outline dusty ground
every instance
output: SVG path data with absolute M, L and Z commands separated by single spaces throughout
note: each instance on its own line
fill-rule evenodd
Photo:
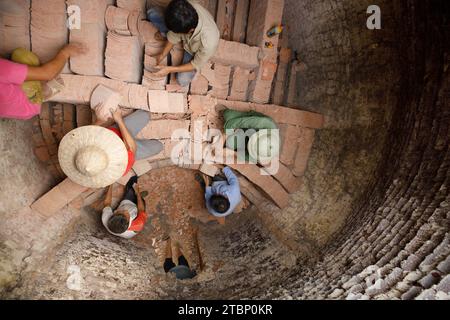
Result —
M 162 263 L 164 260 L 164 254 L 165 242 L 163 241 L 167 236 L 171 237 L 173 243 L 177 242 L 181 244 L 184 253 L 191 265 L 199 267 L 199 259 L 196 247 L 196 238 L 195 234 L 197 229 L 196 224 L 200 222 L 208 223 L 210 221 L 214 222 L 216 220 L 209 215 L 204 205 L 204 194 L 199 183 L 195 179 L 196 171 L 189 170 L 176 167 L 171 167 L 152 171 L 148 174 L 140 178 L 140 182 L 142 190 L 148 191 L 148 195 L 145 199 L 147 211 L 149 215 L 149 221 L 145 230 L 134 241 L 141 243 L 153 243 Z

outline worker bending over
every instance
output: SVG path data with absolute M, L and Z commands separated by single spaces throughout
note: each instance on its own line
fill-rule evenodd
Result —
M 111 115 L 116 124 L 107 128 L 97 125 L 80 127 L 72 131 L 64 137 L 60 143 L 58 157 L 62 170 L 71 180 L 80 185 L 91 188 L 103 188 L 111 185 L 130 172 L 136 160 L 142 160 L 158 154 L 163 150 L 163 145 L 160 141 L 148 139 L 141 140 L 136 138 L 139 132 L 147 125 L 150 120 L 149 112 L 137 111 L 123 119 L 120 108 Z
M 150 8 L 147 13 L 149 21 L 153 23 L 158 29 L 162 38 L 167 38 L 167 42 L 162 53 L 156 56 L 158 66 L 170 52 L 176 44 L 182 43 L 185 51 L 183 61 L 181 66 L 162 66 L 158 67 L 159 71 L 154 75 L 162 77 L 172 73 L 177 73 L 177 82 L 183 87 L 188 86 L 194 77 L 210 59 L 216 52 L 219 44 L 220 32 L 210 12 L 194 0 L 172 0 L 165 10 L 159 7 Z
M 213 181 L 211 187 L 208 179 L 205 180 L 206 187 L 205 191 L 206 207 L 211 214 L 218 218 L 224 218 L 232 214 L 241 201 L 241 192 L 238 178 L 228 166 L 223 169 L 224 177 L 217 175 L 213 178 Z
M 76 56 L 85 53 L 86 49 L 82 46 L 78 44 L 69 44 L 64 47 L 51 61 L 45 64 L 41 65 L 38 57 L 33 53 L 23 48 L 19 48 L 13 51 L 11 57 L 12 61 L 0 58 L 0 118 L 6 118 L 26 120 L 40 114 L 41 105 L 45 98 L 44 90 L 40 81 L 50 81 L 58 76 L 71 56 Z
M 105 227 L 111 234 L 127 239 L 131 239 L 144 229 L 145 224 L 147 220 L 147 215 L 145 211 L 145 205 L 140 193 L 137 176 L 133 176 L 128 182 L 125 188 L 125 192 L 124 197 L 115 211 L 113 211 L 111 207 L 112 203 L 112 198 L 113 184 L 109 188 L 104 203 L 104 208 L 102 214 L 102 222 Z

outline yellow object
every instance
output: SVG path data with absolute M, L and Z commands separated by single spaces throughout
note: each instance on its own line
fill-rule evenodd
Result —
M 281 34 L 284 29 L 284 26 L 282 25 L 278 25 L 280 26 L 276 26 L 271 29 L 267 32 L 267 36 L 270 37 L 270 38 L 275 36 Z
M 22 89 L 30 101 L 34 104 L 42 104 L 43 100 L 43 94 L 42 85 L 40 81 L 27 81 L 22 84 Z M 23 48 L 18 48 L 13 51 L 11 58 L 12 61 L 30 66 L 36 67 L 40 65 L 40 62 L 38 56 L 30 51 Z
M 37 55 L 30 51 L 23 48 L 18 48 L 13 51 L 13 52 L 11 56 L 11 60 L 18 63 L 25 64 L 27 65 L 36 67 L 40 65 L 40 61 Z

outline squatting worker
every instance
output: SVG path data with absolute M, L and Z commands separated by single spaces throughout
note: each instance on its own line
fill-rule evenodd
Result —
M 80 127 L 68 133 L 61 141 L 58 155 L 60 164 L 63 171 L 71 180 L 80 185 L 91 188 L 103 188 L 111 185 L 129 172 L 136 161 L 148 158 L 158 154 L 163 150 L 162 142 L 155 140 L 139 140 L 135 138 L 150 120 L 149 113 L 141 110 L 136 112 L 123 119 L 120 108 L 111 115 L 117 124 L 108 128 L 95 125 Z
M 112 205 L 112 201 L 113 185 L 110 186 L 106 195 L 104 203 L 104 208 L 102 212 L 102 222 L 105 228 L 113 235 L 127 239 L 131 239 L 144 229 L 147 219 L 147 215 L 145 211 L 145 204 L 141 196 L 138 181 L 138 177 L 134 175 L 128 182 L 125 188 L 124 196 L 118 207 L 113 212 Z
M 163 52 L 156 57 L 158 66 L 170 52 L 176 44 L 182 43 L 185 51 L 183 61 L 181 66 L 165 66 L 158 67 L 159 71 L 154 75 L 162 77 L 172 73 L 177 73 L 177 79 L 180 86 L 185 87 L 189 85 L 197 72 L 205 65 L 216 52 L 219 44 L 220 32 L 212 16 L 209 11 L 194 0 L 172 0 L 165 10 L 158 6 L 149 9 L 147 13 L 148 20 L 154 24 L 159 30 L 159 36 L 167 41 Z
M 231 168 L 226 167 L 222 170 L 225 177 L 218 175 L 214 176 L 211 186 L 209 181 L 205 181 L 205 194 L 206 206 L 210 214 L 218 218 L 224 218 L 232 214 L 241 201 L 241 194 L 239 180 Z
M 38 57 L 33 53 L 23 48 L 19 48 L 13 51 L 11 55 L 11 61 L 0 58 L 0 118 L 9 118 L 13 119 L 26 120 L 40 114 L 41 104 L 47 98 L 62 84 L 53 80 L 59 75 L 70 57 L 82 54 L 86 52 L 86 48 L 79 44 L 73 43 L 65 46 L 49 63 L 41 65 Z M 40 81 L 50 81 L 45 85 L 46 93 Z

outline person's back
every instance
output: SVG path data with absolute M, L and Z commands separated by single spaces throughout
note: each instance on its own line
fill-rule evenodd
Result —
M 158 71 L 154 76 L 164 77 L 172 73 L 177 74 L 177 81 L 183 87 L 187 86 L 192 80 L 197 72 L 201 70 L 215 53 L 219 45 L 220 37 L 220 32 L 210 12 L 196 1 L 192 0 L 172 0 L 163 11 L 161 7 L 154 6 L 149 9 L 147 13 L 148 20 L 153 23 L 159 31 L 154 37 L 160 38 L 166 42 L 163 52 L 156 56 L 157 66 Z M 181 65 L 173 66 L 160 66 L 161 62 L 165 59 L 174 46 L 181 44 L 185 50 Z
M 28 68 L 26 65 L 13 62 L 0 58 L 0 118 L 8 118 L 26 120 L 40 113 L 40 104 L 35 104 L 30 102 L 21 87 L 25 81 L 28 73 Z

